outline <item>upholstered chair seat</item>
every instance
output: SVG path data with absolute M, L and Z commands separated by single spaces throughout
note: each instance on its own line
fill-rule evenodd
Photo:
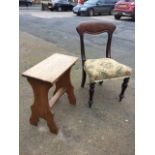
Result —
M 88 59 L 86 60 L 84 65 L 84 69 L 88 75 L 90 80 L 90 82 L 94 82 L 101 81 L 107 79 L 117 78 L 124 77 L 130 77 L 131 75 L 132 69 L 129 67 L 114 60 L 110 58 L 101 58 L 99 59 Z

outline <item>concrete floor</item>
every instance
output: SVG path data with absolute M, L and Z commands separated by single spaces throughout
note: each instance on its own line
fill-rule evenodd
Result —
M 73 85 L 75 89 L 75 93 L 77 100 L 77 105 L 75 106 L 70 105 L 65 94 L 54 107 L 53 111 L 55 115 L 55 120 L 59 129 L 59 134 L 55 135 L 50 133 L 46 123 L 44 120 L 40 119 L 38 126 L 36 127 L 29 124 L 29 118 L 31 113 L 30 108 L 33 102 L 33 95 L 32 90 L 26 79 L 21 76 L 21 73 L 42 60 L 56 52 L 67 54 L 71 55 L 71 54 L 51 43 L 38 38 L 24 32 L 20 31 L 20 42 L 19 47 L 20 55 L 20 134 L 20 155 L 134 155 L 135 148 L 134 141 L 134 130 L 135 124 L 134 103 L 134 80 L 131 79 L 128 88 L 126 92 L 126 96 L 122 102 L 118 102 L 118 95 L 120 91 L 122 80 L 105 81 L 102 86 L 96 87 L 94 99 L 95 102 L 90 110 L 87 105 L 88 95 L 88 81 L 85 88 L 80 88 L 81 76 L 81 65 L 79 60 L 74 67 L 73 66 L 71 77 Z

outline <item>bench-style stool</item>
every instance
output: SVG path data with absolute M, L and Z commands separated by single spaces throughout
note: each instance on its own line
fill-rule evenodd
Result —
M 34 95 L 34 103 L 31 107 L 31 111 L 32 111 L 30 119 L 30 123 L 37 126 L 37 124 L 39 120 L 39 118 L 41 118 L 45 119 L 50 130 L 52 132 L 56 134 L 58 133 L 58 129 L 56 125 L 54 120 L 54 116 L 49 109 L 53 107 L 53 106 L 58 100 L 65 92 L 67 93 L 70 104 L 76 105 L 76 100 L 73 89 L 74 89 L 71 83 L 70 76 L 71 67 L 73 66 L 78 59 L 77 57 L 70 56 L 62 54 L 55 53 L 49 57 L 33 67 L 24 72 L 22 75 L 25 76 L 32 87 Z M 49 89 L 55 85 L 55 89 L 52 97 L 49 101 L 48 99 L 48 95 Z

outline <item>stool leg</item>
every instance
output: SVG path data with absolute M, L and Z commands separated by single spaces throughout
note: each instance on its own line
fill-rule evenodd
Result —
M 34 103 L 31 107 L 31 109 L 32 113 L 30 119 L 30 124 L 37 126 L 39 119 L 39 117 L 37 111 L 37 107 L 35 105 L 37 104 Z
M 67 70 L 59 79 L 56 83 L 56 88 L 54 92 L 54 95 L 56 93 L 59 88 L 65 88 L 66 89 L 66 93 L 67 93 L 70 104 L 71 104 L 75 105 L 76 103 L 76 99 L 74 93 L 74 89 L 71 83 L 70 74 L 70 72 L 71 68 Z
M 76 103 L 76 98 L 74 94 L 74 88 L 71 83 L 70 74 L 71 68 L 66 72 L 65 76 L 66 78 L 65 82 L 66 80 L 66 93 L 68 94 L 68 98 L 70 102 L 70 104 L 71 104 L 75 105 Z
M 34 97 L 34 103 L 31 107 L 32 113 L 30 119 L 30 123 L 34 125 L 37 125 L 39 118 L 42 118 L 46 120 L 47 122 L 48 128 L 49 126 L 50 131 L 56 134 L 58 133 L 58 129 L 55 123 L 53 118 L 53 114 L 51 113 L 48 101 L 48 92 L 51 86 L 51 84 L 46 82 L 41 81 L 36 79 L 30 78 L 28 78 L 28 80 L 31 85 L 33 89 Z
M 124 78 L 122 85 L 122 89 L 120 94 L 119 97 L 119 101 L 120 101 L 124 98 L 124 94 L 126 89 L 128 85 L 129 79 L 131 78 Z
M 90 109 L 93 103 L 93 97 L 94 93 L 95 83 L 90 83 L 89 86 L 90 86 L 89 93 L 89 100 L 88 102 Z
M 49 110 L 48 113 L 46 115 L 45 119 L 47 120 L 47 124 L 51 132 L 55 133 L 56 135 L 58 133 L 58 129 L 55 123 L 54 118 L 54 114 L 52 114 Z

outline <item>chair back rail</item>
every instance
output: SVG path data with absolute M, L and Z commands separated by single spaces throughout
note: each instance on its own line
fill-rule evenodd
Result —
M 114 31 L 116 28 L 116 27 L 113 23 L 101 22 L 85 22 L 80 24 L 76 27 L 76 29 L 77 31 L 80 36 L 81 53 L 82 65 L 84 65 L 85 60 L 86 62 L 85 50 L 84 39 L 84 35 L 85 33 L 95 35 L 100 34 L 105 32 L 108 33 L 108 36 L 106 48 L 106 57 L 111 58 L 111 47 L 112 35 Z

